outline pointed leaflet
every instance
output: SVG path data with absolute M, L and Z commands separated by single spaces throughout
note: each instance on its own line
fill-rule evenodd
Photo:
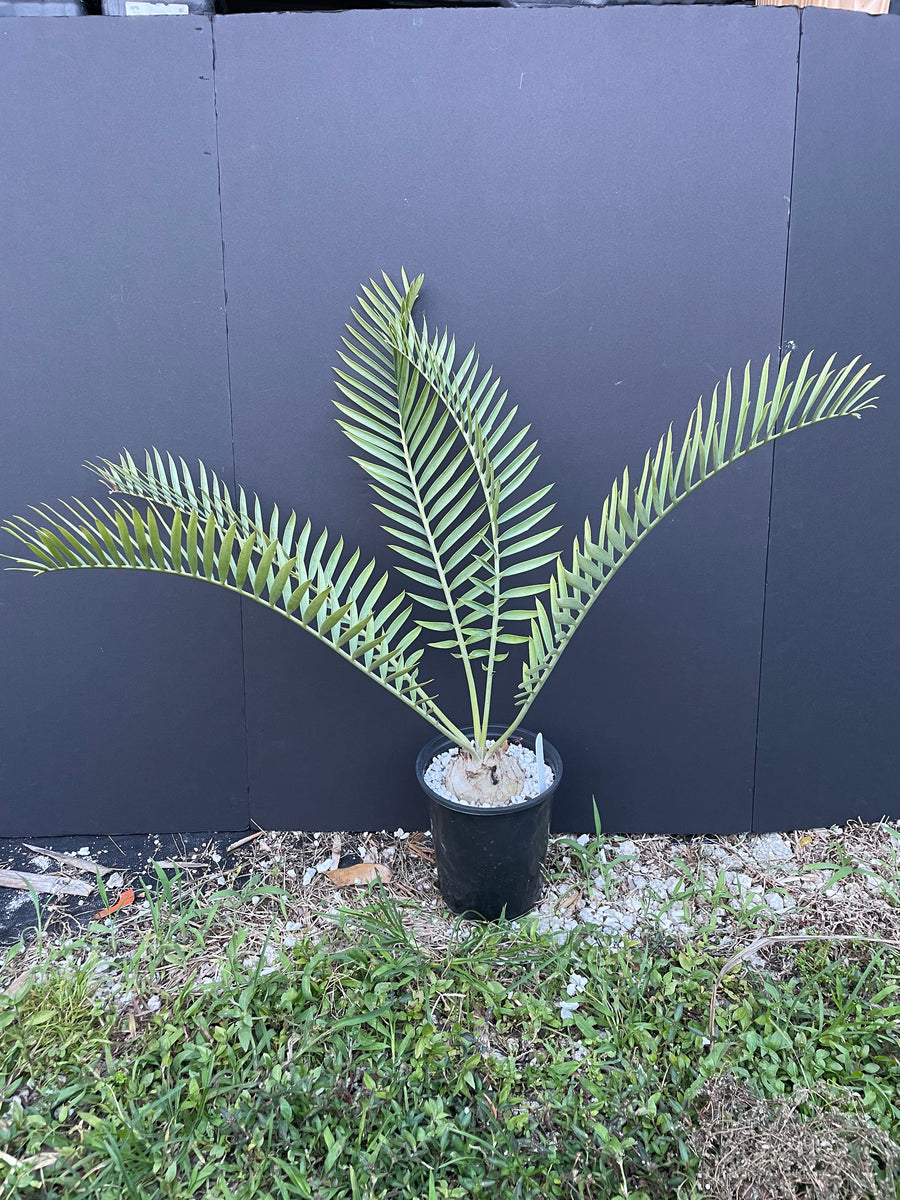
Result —
M 481 493 L 480 510 L 486 518 L 482 570 L 470 576 L 470 583 L 490 599 L 489 611 L 495 606 L 500 617 L 504 616 L 503 576 L 528 571 L 556 556 L 551 554 L 525 559 L 525 551 L 541 546 L 558 531 L 558 527 L 534 532 L 528 540 L 515 536 L 530 530 L 547 516 L 554 506 L 537 507 L 552 485 L 520 498 L 515 494 L 536 466 L 535 441 L 523 447 L 528 425 L 509 433 L 516 410 L 515 406 L 505 412 L 506 392 L 498 397 L 499 381 L 490 369 L 479 378 L 480 364 L 473 347 L 458 365 L 455 341 L 446 334 L 429 336 L 425 322 L 419 332 L 411 319 L 404 325 L 393 327 L 397 338 L 394 348 L 412 364 L 449 412 L 473 463 Z M 529 594 L 538 595 L 546 586 L 537 584 Z

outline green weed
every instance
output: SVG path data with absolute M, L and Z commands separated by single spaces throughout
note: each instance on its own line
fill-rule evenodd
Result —
M 660 1200 L 701 1196 L 693 1134 L 707 1083 L 728 1074 L 765 1097 L 816 1091 L 900 1138 L 900 1064 L 894 1032 L 900 1009 L 897 957 L 878 951 L 858 960 L 821 946 L 803 945 L 776 976 L 736 968 L 719 985 L 716 1043 L 705 1037 L 711 987 L 723 959 L 705 938 L 612 944 L 584 928 L 563 939 L 538 934 L 534 923 L 458 926 L 437 950 L 418 943 L 405 908 L 374 889 L 366 903 L 341 915 L 327 940 L 275 945 L 248 963 L 239 926 L 240 907 L 259 891 L 255 882 L 245 894 L 221 892 L 211 908 L 181 908 L 158 890 L 147 944 L 113 962 L 111 928 L 58 951 L 48 947 L 34 972 L 13 995 L 0 995 L 0 1148 L 7 1173 L 0 1195 L 14 1197 L 168 1200 L 413 1200 L 613 1198 Z M 229 921 L 217 978 L 201 982 L 188 971 L 215 922 Z M 165 967 L 168 955 L 185 969 L 180 986 L 159 992 L 159 1011 L 149 1011 L 145 1000 L 156 985 L 140 978 Z M 97 988 L 115 974 L 131 987 L 131 1003 Z M 279 910 L 284 897 L 262 898 Z

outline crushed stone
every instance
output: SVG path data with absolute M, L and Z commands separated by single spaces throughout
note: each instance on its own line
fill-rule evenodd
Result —
M 872 825 L 858 823 L 805 833 L 748 835 L 678 841 L 666 837 L 608 838 L 606 864 L 585 878 L 551 882 L 533 916 L 539 932 L 564 935 L 580 925 L 592 927 L 610 939 L 640 939 L 652 933 L 685 938 L 714 931 L 723 950 L 732 947 L 739 930 L 745 936 L 749 926 L 764 932 L 854 932 L 897 939 L 900 934 L 900 837 L 896 823 L 885 821 Z M 550 862 L 572 872 L 575 840 L 561 836 L 551 840 Z M 853 871 L 831 883 L 849 857 L 855 865 Z M 854 842 L 860 846 L 857 855 L 847 854 Z M 834 869 L 820 869 L 830 859 Z

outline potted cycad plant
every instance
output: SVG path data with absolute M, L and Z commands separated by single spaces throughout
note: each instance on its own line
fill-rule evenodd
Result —
M 459 356 L 453 338 L 415 323 L 412 310 L 423 281 L 402 274 L 399 287 L 389 280 L 362 289 L 337 370 L 339 425 L 361 453 L 355 460 L 367 472 L 409 592 L 393 592 L 374 564 L 290 514 L 286 520 L 241 489 L 235 495 L 201 463 L 197 472 L 154 449 L 139 467 L 130 453 L 90 466 L 113 494 L 130 498 L 39 507 L 37 521 L 13 517 L 4 526 L 28 551 L 11 557 L 18 568 L 36 573 L 70 568 L 115 568 L 158 572 L 210 582 L 258 601 L 320 640 L 422 717 L 439 735 L 421 753 L 416 770 L 430 803 L 438 872 L 444 898 L 453 910 L 492 918 L 518 915 L 536 903 L 549 828 L 551 799 L 561 777 L 562 763 L 549 743 L 523 730 L 529 709 L 594 602 L 635 548 L 677 503 L 722 468 L 780 436 L 834 417 L 857 416 L 872 404 L 875 379 L 856 360 L 835 369 L 833 356 L 816 372 L 808 355 L 793 376 L 789 354 L 772 373 L 768 358 L 755 379 L 749 365 L 715 390 L 707 408 L 698 403 L 679 442 L 666 430 L 634 481 L 626 468 L 563 559 L 549 546 L 559 529 L 548 525 L 550 485 L 530 490 L 536 448 L 491 370 L 482 371 L 474 349 Z M 458 724 L 444 711 L 419 670 L 425 643 L 455 656 L 466 681 L 471 711 Z M 521 685 L 495 725 L 493 685 L 498 661 L 515 650 L 523 655 Z M 548 580 L 535 577 L 552 563 Z

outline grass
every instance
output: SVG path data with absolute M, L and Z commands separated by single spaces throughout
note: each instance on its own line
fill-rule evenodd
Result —
M 541 934 L 534 919 L 506 925 L 448 927 L 442 940 L 420 936 L 419 907 L 375 885 L 357 906 L 334 915 L 327 930 L 286 937 L 281 923 L 293 910 L 291 893 L 257 879 L 196 898 L 159 873 L 142 937 L 126 939 L 113 919 L 59 946 L 41 934 L 37 949 L 15 946 L 5 962 L 0 1008 L 0 1196 L 148 1200 L 329 1200 L 537 1198 L 819 1197 L 823 1200 L 900 1196 L 893 1145 L 900 1141 L 900 967 L 896 953 L 872 944 L 780 946 L 770 951 L 763 970 L 741 963 L 719 985 L 714 1043 L 706 1037 L 712 984 L 730 953 L 719 945 L 715 920 L 687 938 L 658 934 L 611 940 L 585 925 L 565 934 Z M 571 850 L 585 876 L 609 881 L 614 852 L 599 838 Z M 685 862 L 671 905 L 680 912 L 701 886 Z M 752 1146 L 769 1145 L 747 1178 Z M 247 934 L 251 918 L 266 931 L 261 943 Z M 209 971 L 209 943 L 216 933 L 216 970 Z M 788 1171 L 788 1147 L 804 1147 Z M 711 899 L 728 908 L 717 881 Z

